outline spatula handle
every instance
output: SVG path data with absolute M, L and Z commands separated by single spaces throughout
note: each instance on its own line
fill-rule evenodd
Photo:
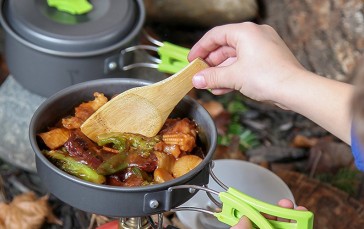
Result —
M 166 79 L 158 83 L 166 85 L 169 84 L 172 86 L 165 87 L 167 90 L 161 93 L 172 94 L 179 98 L 178 100 L 180 100 L 193 88 L 192 79 L 194 75 L 203 70 L 209 67 L 207 63 L 205 62 L 200 58 L 197 58 L 191 62 L 188 66 L 188 67 L 183 68 L 182 70 Z

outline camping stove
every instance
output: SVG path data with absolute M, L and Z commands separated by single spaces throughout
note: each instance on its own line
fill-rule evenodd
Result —
M 122 229 L 148 229 L 152 228 L 149 222 L 148 221 L 147 217 L 137 217 L 133 218 L 121 218 L 120 221 L 119 228 Z
M 163 227 L 163 214 L 158 214 L 158 218 L 157 223 L 154 222 L 151 216 L 143 217 L 142 217 L 120 218 L 120 220 L 119 229 L 162 229 Z M 175 228 L 176 227 L 168 226 L 166 227 L 170 229 Z

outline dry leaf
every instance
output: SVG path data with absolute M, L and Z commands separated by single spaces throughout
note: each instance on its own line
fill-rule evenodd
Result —
M 210 101 L 206 102 L 201 102 L 201 104 L 208 112 L 211 116 L 213 118 L 217 117 L 220 114 L 224 111 L 224 108 L 222 104 L 216 101 Z
M 215 152 L 213 159 L 215 160 L 220 159 L 232 159 L 243 160 L 247 160 L 246 156 L 239 148 L 239 138 L 238 136 L 234 136 L 230 145 L 228 146 L 218 145 Z
M 36 229 L 40 228 L 45 222 L 57 224 L 62 226 L 62 222 L 52 213 L 52 209 L 48 204 L 48 196 L 44 196 L 38 199 L 34 192 L 28 192 L 15 197 L 12 202 L 8 204 L 4 203 L 0 203 L 0 229 Z
M 91 229 L 95 227 L 95 224 L 97 228 L 102 225 L 103 225 L 112 221 L 114 219 L 111 219 L 105 216 L 94 214 L 92 214 L 89 227 L 87 228 L 90 229 Z
M 315 138 L 309 138 L 305 136 L 301 135 L 296 135 L 293 140 L 292 142 L 292 146 L 299 148 L 311 148 L 317 144 L 319 139 Z
M 225 135 L 227 133 L 228 129 L 228 125 L 230 124 L 231 120 L 231 116 L 229 112 L 225 111 L 222 111 L 218 116 L 213 119 L 217 129 L 218 134 L 223 135 Z

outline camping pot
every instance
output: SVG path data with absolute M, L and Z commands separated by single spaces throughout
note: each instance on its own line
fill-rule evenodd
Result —
M 209 180 L 209 164 L 215 151 L 217 135 L 215 124 L 207 111 L 196 101 L 186 96 L 175 108 L 172 112 L 171 117 L 187 117 L 195 121 L 198 126 L 198 141 L 204 153 L 204 159 L 199 165 L 188 173 L 178 178 L 164 183 L 147 186 L 135 187 L 121 187 L 97 184 L 88 182 L 68 174 L 59 169 L 48 160 L 41 152 L 44 147 L 37 137 L 38 133 L 46 131 L 48 127 L 52 126 L 61 118 L 73 113 L 74 107 L 85 101 L 93 100 L 93 92 L 101 92 L 108 96 L 114 95 L 134 87 L 142 86 L 150 84 L 146 81 L 128 78 L 120 78 L 118 79 L 102 79 L 80 83 L 62 90 L 50 97 L 41 104 L 35 113 L 31 121 L 29 133 L 31 145 L 35 153 L 37 171 L 46 189 L 64 202 L 77 208 L 89 212 L 114 217 L 129 217 L 146 216 L 167 211 L 180 205 L 188 200 L 195 194 L 192 190 L 184 189 L 169 190 L 170 187 L 185 184 L 199 185 L 200 186 L 208 184 Z
M 138 36 L 141 31 L 145 18 L 145 12 L 143 0 L 88 0 L 75 1 L 71 0 L 0 0 L 0 22 L 5 31 L 5 57 L 10 72 L 23 87 L 36 94 L 47 97 L 64 88 L 77 83 L 102 78 L 128 77 L 127 72 L 122 71 L 120 66 L 124 66 L 132 62 L 132 55 L 120 56 L 120 51 L 138 43 Z

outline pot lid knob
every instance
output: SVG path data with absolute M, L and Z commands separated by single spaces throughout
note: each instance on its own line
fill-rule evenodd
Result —
M 57 10 L 66 12 L 74 15 L 77 14 L 83 14 L 88 12 L 92 10 L 93 8 L 92 4 L 91 4 L 86 0 L 47 0 L 48 6 L 57 8 Z

